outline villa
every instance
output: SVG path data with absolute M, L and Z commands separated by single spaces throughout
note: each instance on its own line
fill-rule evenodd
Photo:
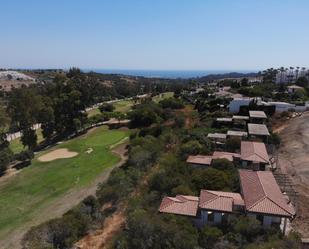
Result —
M 194 196 L 178 195 L 175 197 L 164 197 L 159 208 L 159 212 L 163 213 L 181 215 L 191 217 L 193 222 L 197 227 L 201 227 L 205 225 L 219 225 L 229 221 L 229 218 L 234 215 L 241 214 L 251 217 L 260 221 L 264 228 L 274 227 L 281 228 L 284 234 L 286 229 L 287 220 L 293 219 L 296 213 L 294 208 L 287 198 L 283 195 L 271 171 L 261 171 L 239 170 L 241 193 L 228 192 L 208 190 L 201 190 L 199 197 Z
M 265 170 L 266 165 L 270 165 L 269 157 L 266 148 L 265 144 L 261 142 L 243 141 L 241 143 L 241 155 L 242 167 L 244 168 L 248 168 L 254 170 Z

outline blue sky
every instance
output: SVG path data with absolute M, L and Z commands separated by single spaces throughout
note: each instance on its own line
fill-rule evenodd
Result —
M 172 0 L 53 0 L 46 1 L 38 0 L 0 0 L 1 6 L 0 67 L 25 68 L 67 68 L 73 66 L 84 68 L 177 70 L 249 70 L 283 66 L 309 66 L 309 31 L 309 1 L 305 0 Z

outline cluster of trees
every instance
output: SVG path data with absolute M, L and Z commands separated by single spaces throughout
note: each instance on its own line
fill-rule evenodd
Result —
M 68 72 L 54 75 L 52 82 L 13 89 L 8 95 L 6 99 L 8 113 L 12 121 L 10 126 L 12 131 L 20 130 L 22 133 L 22 141 L 25 146 L 32 150 L 37 146 L 37 137 L 33 125 L 37 123 L 41 123 L 43 136 L 47 141 L 51 140 L 54 136 L 66 136 L 70 134 L 78 132 L 87 122 L 87 116 L 85 112 L 85 108 L 99 102 L 113 98 L 131 97 L 146 91 L 161 92 L 175 88 L 181 88 L 184 86 L 175 82 L 163 81 L 141 78 L 127 80 L 126 78 L 115 75 L 103 75 L 95 73 L 82 73 L 78 68 L 73 68 Z M 114 106 L 110 104 L 103 104 L 99 109 L 104 113 L 114 111 Z M 105 119 L 107 115 L 98 117 L 90 122 Z M 113 114 L 118 118 L 124 118 L 119 114 Z
M 9 147 L 9 142 L 7 141 L 5 129 L 8 124 L 9 121 L 4 109 L 0 107 L 0 176 L 4 173 L 7 168 L 7 166 L 11 160 L 13 154 Z

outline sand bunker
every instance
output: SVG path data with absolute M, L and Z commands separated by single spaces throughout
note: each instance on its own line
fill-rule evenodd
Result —
M 71 158 L 78 155 L 78 153 L 76 152 L 69 151 L 68 149 L 64 148 L 60 149 L 57 149 L 39 157 L 38 160 L 42 162 L 47 162 L 52 161 L 58 159 Z

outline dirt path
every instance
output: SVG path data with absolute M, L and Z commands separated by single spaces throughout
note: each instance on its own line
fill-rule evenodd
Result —
M 107 180 L 111 172 L 114 168 L 119 167 L 124 164 L 127 159 L 126 152 L 126 147 L 129 142 L 125 142 L 113 148 L 112 152 L 120 156 L 121 160 L 115 165 L 105 170 L 89 185 L 83 188 L 77 189 L 67 193 L 55 201 L 50 203 L 40 210 L 35 220 L 27 223 L 19 229 L 11 233 L 9 238 L 5 241 L 0 241 L 0 248 L 7 249 L 20 249 L 20 242 L 22 238 L 25 233 L 30 227 L 38 225 L 47 220 L 58 217 L 62 215 L 85 198 L 90 195 L 94 195 L 97 189 L 98 184 L 103 182 Z
M 282 140 L 282 143 L 279 150 L 279 160 L 280 170 L 284 173 L 288 174 L 292 179 L 295 185 L 295 189 L 299 194 L 297 209 L 297 216 L 291 225 L 305 237 L 309 237 L 309 113 L 307 113 L 302 116 L 288 121 L 279 131 L 280 136 Z
M 126 219 L 122 208 L 119 211 L 115 212 L 112 216 L 107 218 L 104 222 L 101 229 L 97 230 L 96 230 L 94 234 L 90 234 L 86 236 L 75 244 L 75 248 L 82 249 L 103 249 L 107 248 L 111 241 L 115 233 L 116 233 L 124 226 L 125 222 Z

